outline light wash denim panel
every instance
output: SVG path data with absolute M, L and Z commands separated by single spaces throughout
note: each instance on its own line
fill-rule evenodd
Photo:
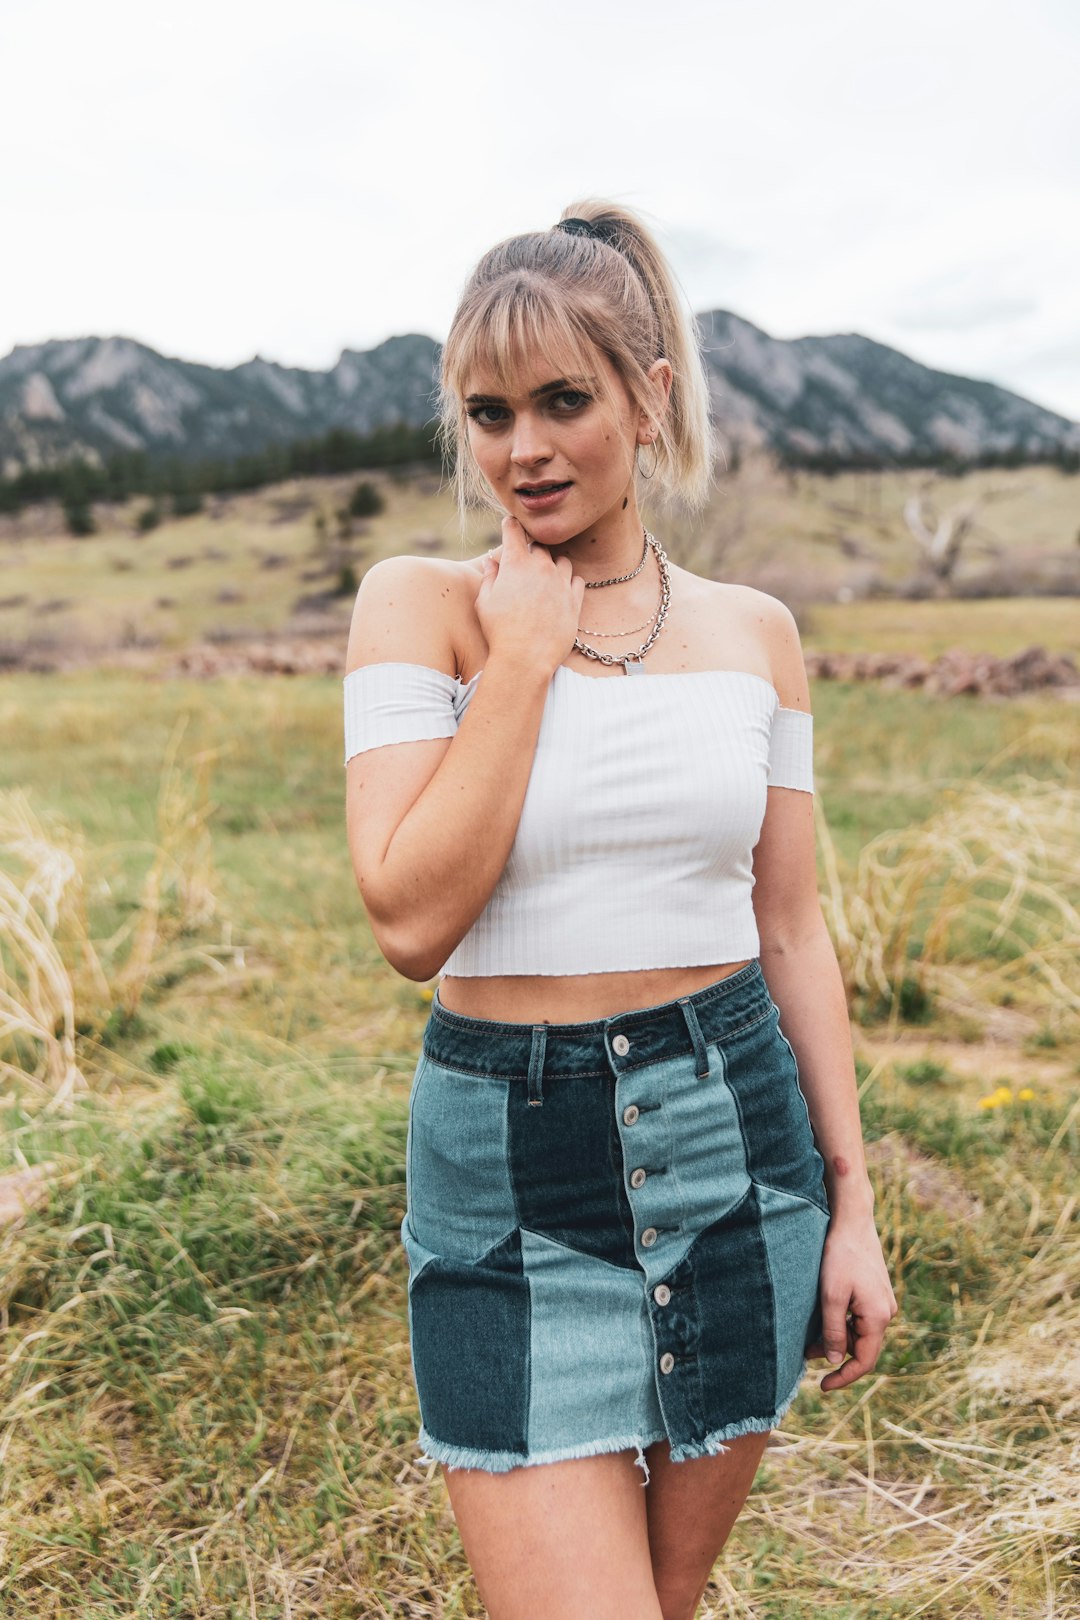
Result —
M 632 1448 L 649 1478 L 641 1448 L 667 1438 L 673 1461 L 724 1451 L 724 1440 L 777 1425 L 793 1401 L 806 1367 L 805 1350 L 821 1332 L 818 1274 L 831 1212 L 795 1059 L 757 958 L 735 973 L 683 998 L 589 1022 L 533 1025 L 466 1017 L 433 1000 L 412 1084 L 407 1143 L 407 1208 L 400 1230 L 409 1265 L 408 1310 L 412 1370 L 422 1415 L 418 1442 L 428 1461 L 493 1471 Z

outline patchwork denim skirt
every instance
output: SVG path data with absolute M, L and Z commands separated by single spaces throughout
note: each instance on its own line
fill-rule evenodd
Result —
M 400 1231 L 408 1262 L 408 1316 L 412 1370 L 420 1407 L 419 1445 L 427 1461 L 493 1471 L 632 1448 L 649 1476 L 641 1448 L 666 1438 L 673 1461 L 724 1451 L 726 1439 L 776 1426 L 794 1399 L 806 1367 L 805 1350 L 821 1333 L 818 1273 L 831 1211 L 793 1051 L 757 958 L 727 977 L 678 1000 L 581 1023 L 506 1023 L 456 1014 L 434 997 L 411 1087 L 407 1144 L 407 1207 Z

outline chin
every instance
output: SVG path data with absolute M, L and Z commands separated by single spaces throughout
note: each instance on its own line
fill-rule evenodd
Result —
M 518 519 L 532 540 L 549 547 L 556 547 L 571 540 L 582 532 L 582 524 L 573 521 L 569 522 L 560 515 L 553 514 L 547 517 L 535 514 L 527 514 Z

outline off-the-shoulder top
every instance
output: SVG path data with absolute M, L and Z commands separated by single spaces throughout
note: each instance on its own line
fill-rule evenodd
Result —
M 549 685 L 528 784 L 511 853 L 487 904 L 443 966 L 441 974 L 471 976 L 513 974 L 561 975 L 733 962 L 756 957 L 761 947 L 752 902 L 752 854 L 763 824 L 769 786 L 813 792 L 812 715 L 782 707 L 773 684 L 751 672 L 721 669 L 612 677 L 587 677 L 561 664 Z M 455 736 L 484 671 L 467 682 L 415 662 L 387 662 L 361 666 L 344 676 L 345 758 L 389 744 Z

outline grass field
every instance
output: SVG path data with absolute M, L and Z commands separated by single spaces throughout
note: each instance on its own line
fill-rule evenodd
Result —
M 439 1472 L 415 1460 L 416 1403 L 409 1374 L 401 1222 L 408 1090 L 431 992 L 391 971 L 374 945 L 355 889 L 345 840 L 339 680 L 328 677 L 150 681 L 114 670 L 0 677 L 0 892 L 12 929 L 0 937 L 10 1003 L 0 998 L 0 1177 L 48 1163 L 49 1198 L 0 1229 L 0 1612 L 13 1619 L 481 1617 Z M 766 1456 L 701 1613 L 764 1620 L 1080 1616 L 1080 1258 L 1075 1169 L 1080 1141 L 1080 963 L 1075 862 L 1080 735 L 1073 707 L 1035 697 L 990 704 L 823 681 L 814 688 L 822 895 L 833 897 L 833 863 L 857 943 L 880 937 L 897 999 L 883 1002 L 855 947 L 846 952 L 863 1117 L 883 1243 L 901 1308 L 874 1374 L 838 1395 L 822 1396 L 816 1363 Z M 902 603 L 873 634 L 907 636 L 923 652 L 953 604 Z M 1031 606 L 1031 640 L 1066 650 L 1076 630 L 1045 600 Z M 1017 629 L 1002 604 L 969 603 L 1003 642 Z M 13 892 L 29 896 L 40 928 L 21 918 Z
M 805 644 L 840 651 L 865 646 L 896 650 L 896 634 L 914 635 L 917 651 L 932 653 L 950 644 L 987 652 L 1012 652 L 1038 638 L 1051 649 L 1080 655 L 1074 600 L 1042 596 L 1019 601 L 1043 579 L 1075 569 L 1080 528 L 1080 482 L 1046 466 L 944 479 L 925 473 L 785 476 L 768 463 L 749 458 L 734 475 L 720 477 L 707 511 L 694 520 L 661 511 L 648 519 L 675 562 L 708 577 L 739 579 L 780 595 L 794 607 L 811 601 Z M 332 592 L 347 561 L 357 573 L 377 558 L 414 550 L 453 557 L 473 554 L 499 539 L 492 517 L 474 513 L 463 539 L 452 503 L 435 474 L 400 479 L 374 474 L 386 510 L 341 535 L 336 516 L 358 478 L 307 479 L 208 503 L 205 511 L 139 535 L 136 520 L 146 501 L 95 509 L 100 532 L 83 540 L 69 537 L 56 508 L 38 508 L 0 520 L 0 649 L 46 639 L 104 649 L 139 639 L 174 648 L 201 637 L 261 633 L 317 624 L 331 634 L 347 626 L 352 593 L 314 605 L 303 600 Z M 963 582 L 992 566 L 1011 571 L 1006 610 L 1000 601 L 925 602 L 923 616 L 897 618 L 888 601 L 865 600 L 872 583 L 891 590 L 915 576 L 919 554 L 903 516 L 905 503 L 920 493 L 938 516 L 967 505 L 975 515 L 956 573 Z M 326 524 L 321 539 L 314 523 L 321 512 Z

